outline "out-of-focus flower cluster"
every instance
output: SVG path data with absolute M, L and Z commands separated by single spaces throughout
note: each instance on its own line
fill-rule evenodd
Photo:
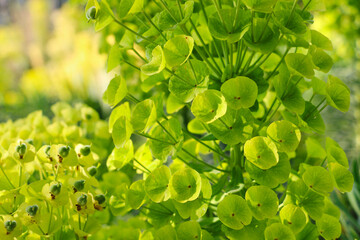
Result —
M 93 109 L 83 104 L 79 104 L 73 107 L 65 103 L 61 102 L 50 107 L 55 116 L 51 119 L 43 115 L 41 111 L 33 112 L 25 118 L 0 124 L 0 239 L 11 239 L 21 237 L 32 239 L 59 234 L 76 233 L 77 238 L 85 238 L 90 234 L 96 232 L 104 221 L 108 218 L 106 188 L 97 182 L 100 175 L 99 169 L 103 160 L 107 158 L 112 147 L 112 142 L 109 134 L 107 122 L 99 119 L 98 113 Z

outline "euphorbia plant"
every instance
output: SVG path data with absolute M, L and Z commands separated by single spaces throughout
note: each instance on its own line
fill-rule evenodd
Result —
M 116 146 L 107 161 L 109 171 L 125 173 L 121 184 L 110 192 L 109 205 L 113 215 L 123 215 L 134 209 L 134 221 L 141 220 L 144 224 L 129 224 L 122 227 L 126 237 L 137 239 L 225 239 L 317 239 L 320 235 L 326 239 L 335 239 L 341 236 L 339 209 L 329 200 L 329 193 L 334 191 L 346 192 L 352 189 L 353 180 L 345 153 L 335 141 L 324 136 L 325 125 L 320 113 L 327 105 L 344 112 L 349 109 L 350 91 L 341 80 L 331 75 L 326 76 L 334 63 L 327 52 L 332 50 L 331 40 L 312 28 L 313 12 L 325 8 L 322 0 L 244 0 L 230 1 L 206 0 L 186 1 L 156 0 L 147 1 L 139 0 L 103 1 L 89 0 L 86 7 L 86 17 L 95 23 L 95 30 L 104 29 L 104 50 L 108 42 L 113 42 L 108 56 L 108 70 L 116 73 L 104 94 L 103 100 L 113 108 L 109 121 L 109 128 Z M 129 165 L 138 170 L 134 177 L 128 170 Z

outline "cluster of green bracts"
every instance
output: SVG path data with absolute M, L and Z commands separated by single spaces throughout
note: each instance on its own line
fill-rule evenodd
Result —
M 335 239 L 341 236 L 340 211 L 328 197 L 335 187 L 340 192 L 351 191 L 354 176 L 348 171 L 348 159 L 338 143 L 324 136 L 325 124 L 320 113 L 327 105 L 346 113 L 350 103 L 350 90 L 341 80 L 331 75 L 324 81 L 324 75 L 331 69 L 333 62 L 328 52 L 333 48 L 331 41 L 318 31 L 309 28 L 314 21 L 312 11 L 325 10 L 322 0 L 237 0 L 198 0 L 194 1 L 168 0 L 132 1 L 88 0 L 85 11 L 89 21 L 94 22 L 96 32 L 103 29 L 104 49 L 109 49 L 108 70 L 115 74 L 103 96 L 103 100 L 113 108 L 109 121 L 109 127 L 115 147 L 107 162 L 107 167 L 122 176 L 122 186 L 114 191 L 109 203 L 113 214 L 124 215 L 133 208 L 135 215 L 123 227 L 127 234 L 119 239 L 279 239 Z M 137 169 L 135 177 L 129 179 L 128 164 Z
M 107 208 L 106 189 L 101 188 L 96 176 L 99 175 L 98 169 L 103 159 L 107 157 L 111 144 L 107 123 L 99 119 L 98 113 L 93 109 L 85 105 L 78 105 L 74 108 L 64 103 L 59 103 L 52 106 L 52 110 L 55 116 L 52 120 L 43 115 L 41 111 L 31 113 L 27 118 L 0 124 L 0 183 L 0 239 L 61 239 L 74 237 L 81 238 L 86 237 L 95 232 L 101 227 L 98 217 Z

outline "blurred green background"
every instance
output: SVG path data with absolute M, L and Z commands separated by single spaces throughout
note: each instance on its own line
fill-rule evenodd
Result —
M 107 34 L 95 33 L 92 24 L 88 23 L 84 13 L 85 0 L 0 0 L 0 122 L 24 117 L 29 113 L 35 110 L 42 109 L 45 115 L 51 115 L 50 106 L 59 100 L 71 103 L 83 102 L 96 109 L 105 120 L 111 110 L 103 104 L 101 97 L 112 76 L 106 73 L 106 65 L 107 51 L 105 45 L 114 42 L 113 38 Z M 346 152 L 349 159 L 352 163 L 354 175 L 360 175 L 359 170 L 360 124 L 360 0 L 326 0 L 327 11 L 316 13 L 314 17 L 315 22 L 312 28 L 318 30 L 330 38 L 334 46 L 334 51 L 330 53 L 335 63 L 330 73 L 342 79 L 349 87 L 351 91 L 351 106 L 349 112 L 344 114 L 332 108 L 326 108 L 322 114 L 327 126 L 326 134 L 336 140 Z M 360 233 L 360 218 L 360 179 L 353 187 L 357 190 L 343 196 L 334 192 L 334 198 L 343 211 L 342 220 L 346 238 L 352 239 Z

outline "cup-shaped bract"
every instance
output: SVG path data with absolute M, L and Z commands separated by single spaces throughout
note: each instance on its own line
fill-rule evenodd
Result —
M 221 91 L 224 96 L 229 107 L 235 109 L 245 108 L 249 108 L 254 105 L 256 99 L 258 95 L 258 88 L 255 82 L 248 77 L 238 76 L 238 77 L 230 79 L 224 82 L 221 87 Z
M 199 196 L 201 189 L 201 178 L 200 174 L 196 171 L 190 168 L 182 168 L 184 169 L 180 169 L 174 173 L 171 177 L 169 185 L 169 189 L 171 194 L 171 198 L 177 201 L 182 203 L 195 200 Z
M 295 234 L 301 231 L 305 226 L 307 222 L 307 217 L 303 210 L 299 207 L 295 205 L 291 204 L 286 204 L 280 211 L 280 218 L 283 224 L 289 227 Z
M 170 196 L 169 187 L 168 189 L 171 176 L 171 172 L 169 168 L 166 166 L 160 166 L 150 173 L 149 175 L 146 179 L 144 184 L 144 188 L 147 195 L 151 200 L 158 203 L 164 201 L 168 200 Z
M 253 216 L 258 220 L 262 220 L 267 218 L 271 218 L 275 216 L 277 212 L 279 203 L 279 201 L 276 194 L 273 190 L 268 187 L 259 185 L 260 186 L 253 186 L 249 188 L 246 192 L 245 197 L 247 203 L 251 211 Z
M 130 205 L 133 209 L 137 209 L 145 202 L 146 198 L 146 193 L 144 188 L 145 180 L 139 180 L 132 183 L 129 188 L 126 195 L 126 203 Z
M 281 240 L 295 240 L 296 238 L 294 234 L 289 227 L 286 226 L 280 223 L 273 223 L 265 229 L 265 240 L 272 240 L 276 239 Z
M 180 224 L 177 230 L 177 238 L 180 240 L 188 240 L 195 239 L 193 240 L 202 239 L 202 231 L 199 223 L 195 221 L 187 221 Z
M 246 202 L 242 197 L 237 195 L 232 194 L 226 196 L 219 204 L 217 209 L 217 213 L 220 220 L 224 225 L 232 229 L 238 230 L 243 228 L 246 225 L 250 224 L 252 219 L 252 214 Z
M 190 36 L 182 35 L 178 35 L 168 40 L 165 44 L 163 49 L 166 61 L 167 66 L 171 67 L 170 68 L 181 65 L 187 60 L 192 52 L 194 45 L 194 41 L 192 37 Z
M 191 110 L 195 117 L 202 121 L 206 123 L 210 123 L 215 121 L 217 119 L 225 115 L 227 108 L 227 104 L 223 95 L 220 91 L 214 90 L 207 90 L 202 93 L 198 94 L 194 99 L 191 106 Z
M 279 158 L 278 151 L 276 146 L 269 138 L 261 136 L 256 136 L 247 141 L 246 142 L 244 146 L 244 154 L 247 160 L 249 161 L 256 166 L 264 170 L 268 169 L 274 166 L 279 162 Z
M 267 129 L 267 134 L 270 139 L 276 144 L 279 152 L 292 152 L 296 150 L 300 142 L 301 138 L 301 133 L 297 126 L 286 120 L 282 120 L 280 121 L 276 121 L 270 124 L 268 128 Z

